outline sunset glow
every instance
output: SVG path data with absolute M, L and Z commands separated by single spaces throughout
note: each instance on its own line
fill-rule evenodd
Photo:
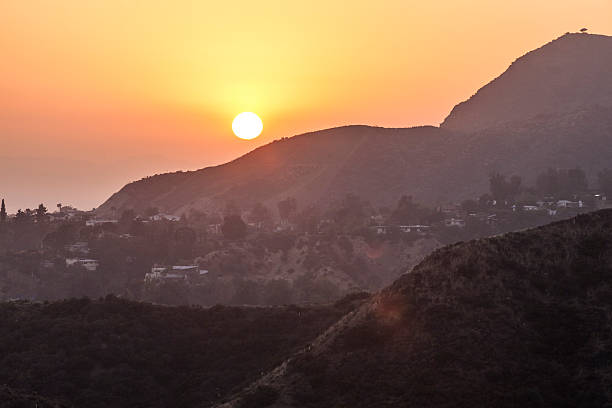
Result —
M 223 163 L 275 139 L 314 130 L 353 123 L 398 127 L 440 123 L 452 107 L 506 69 L 514 58 L 562 34 L 587 25 L 592 33 L 612 34 L 612 4 L 609 0 L 492 2 L 485 0 L 438 2 L 392 0 L 380 2 L 355 1 L 348 10 L 345 2 L 314 1 L 301 4 L 277 0 L 237 3 L 181 1 L 126 2 L 117 0 L 93 1 L 6 0 L 0 6 L 0 131 L 5 159 L 0 170 L 49 175 L 34 197 L 20 190 L 21 181 L 3 186 L 10 210 L 60 199 L 85 208 L 97 206 L 126 182 L 159 172 L 193 169 Z M 251 145 L 234 138 L 228 125 L 241 110 L 256 112 L 266 119 L 266 132 Z M 84 196 L 71 187 L 85 180 L 95 187 Z

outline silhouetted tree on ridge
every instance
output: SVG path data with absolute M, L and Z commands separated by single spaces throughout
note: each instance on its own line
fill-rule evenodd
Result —
M 0 210 L 0 222 L 4 222 L 6 220 L 7 216 L 6 208 L 4 199 L 3 198 L 1 203 Z

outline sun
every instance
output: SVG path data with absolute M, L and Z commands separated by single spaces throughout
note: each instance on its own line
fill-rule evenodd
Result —
M 263 129 L 263 124 L 261 119 L 255 113 L 249 112 L 242 112 L 235 117 L 233 121 L 232 126 L 233 131 L 236 136 L 242 139 L 248 140 L 253 139 L 260 135 Z

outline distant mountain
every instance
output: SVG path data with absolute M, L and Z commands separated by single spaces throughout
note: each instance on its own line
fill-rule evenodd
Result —
M 476 197 L 487 190 L 488 174 L 493 171 L 520 175 L 530 181 L 547 168 L 581 166 L 592 181 L 596 172 L 610 165 L 612 158 L 612 82 L 609 75 L 612 70 L 612 37 L 582 34 L 568 34 L 519 59 L 501 76 L 483 88 L 471 99 L 455 107 L 440 128 L 430 126 L 404 129 L 391 129 L 363 126 L 350 126 L 309 133 L 273 142 L 224 165 L 194 171 L 158 175 L 128 184 L 98 208 L 101 215 L 113 215 L 130 208 L 140 211 L 153 206 L 165 212 L 179 214 L 194 208 L 207 210 L 223 208 L 226 202 L 233 201 L 246 209 L 258 201 L 275 208 L 277 201 L 288 196 L 296 197 L 301 207 L 311 203 L 326 204 L 349 193 L 357 194 L 376 205 L 394 205 L 403 193 L 429 205 Z
M 472 132 L 509 122 L 530 119 L 542 114 L 558 114 L 581 110 L 589 106 L 599 105 L 605 107 L 612 107 L 612 81 L 610 75 L 612 64 L 612 37 L 600 35 L 569 33 L 535 50 L 530 52 L 516 60 L 503 74 L 482 88 L 468 100 L 457 105 L 441 125 L 444 129 L 466 132 Z
M 399 407 L 597 407 L 610 406 L 612 400 L 612 211 L 606 210 L 527 231 L 452 245 L 436 251 L 411 271 L 356 310 L 351 312 L 299 352 L 246 389 L 223 407 Z

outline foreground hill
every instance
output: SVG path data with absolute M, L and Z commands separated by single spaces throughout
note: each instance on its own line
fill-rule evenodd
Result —
M 209 309 L 182 307 L 175 308 L 125 301 L 112 297 L 97 301 L 76 299 L 50 303 L 0 303 L 0 383 L 0 407 L 181 407 L 206 406 L 254 380 L 288 356 L 304 343 L 312 339 L 361 302 L 365 297 L 354 296 L 331 306 L 258 308 L 216 307 Z
M 394 284 L 342 319 L 292 358 L 254 384 L 225 406 L 246 407 L 391 407 L 404 406 L 427 407 L 604 407 L 612 403 L 612 211 L 601 211 L 527 231 L 453 245 L 436 251 Z
M 429 205 L 476 197 L 486 191 L 488 174 L 493 171 L 517 174 L 529 180 L 549 167 L 583 167 L 593 182 L 596 172 L 608 166 L 612 156 L 612 82 L 608 79 L 612 68 L 612 38 L 598 35 L 568 34 L 520 58 L 504 74 L 482 89 L 470 100 L 457 106 L 440 128 L 430 126 L 405 129 L 391 129 L 363 126 L 349 126 L 310 133 L 283 139 L 259 148 L 229 163 L 196 171 L 158 175 L 128 184 L 98 208 L 98 214 L 105 215 L 121 214 L 121 210 L 132 209 L 142 212 L 151 205 L 169 213 L 181 214 L 192 208 L 208 210 L 223 208 L 230 200 L 248 209 L 257 201 L 275 208 L 278 201 L 289 196 L 296 197 L 301 208 L 311 203 L 327 204 L 350 193 L 356 194 L 376 205 L 392 206 L 405 193 Z
M 17 391 L 10 388 L 5 385 L 0 386 L 0 408 L 66 408 L 69 406 L 55 401 L 53 401 L 35 394 L 31 394 Z

